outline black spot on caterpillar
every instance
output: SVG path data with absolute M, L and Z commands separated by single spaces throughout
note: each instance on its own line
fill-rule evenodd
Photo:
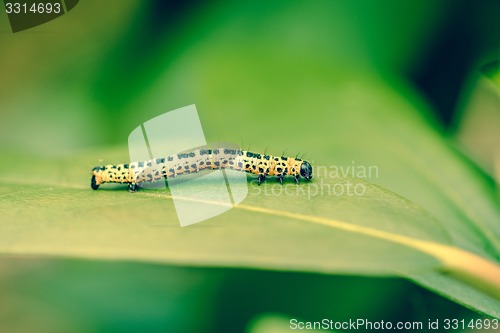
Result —
M 282 185 L 285 176 L 293 176 L 296 183 L 299 184 L 299 176 L 307 180 L 312 180 L 312 165 L 308 162 L 297 158 L 280 156 L 264 155 L 241 150 L 231 149 L 218 150 L 203 149 L 185 153 L 177 154 L 164 158 L 158 158 L 126 164 L 99 166 L 93 168 L 91 174 L 91 188 L 95 190 L 103 183 L 127 183 L 131 192 L 135 191 L 141 182 L 152 182 L 191 173 L 196 173 L 203 170 L 225 169 L 225 168 L 254 174 L 258 176 L 258 186 L 269 176 L 275 176 Z

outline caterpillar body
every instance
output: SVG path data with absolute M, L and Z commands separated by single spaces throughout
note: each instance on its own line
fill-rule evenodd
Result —
M 92 169 L 91 188 L 95 190 L 103 183 L 129 183 L 129 191 L 135 192 L 141 182 L 152 182 L 191 173 L 196 173 L 203 170 L 225 169 L 226 168 L 258 175 L 258 186 L 265 180 L 267 176 L 275 176 L 282 185 L 285 176 L 293 176 L 296 183 L 299 184 L 299 176 L 307 180 L 313 179 L 311 163 L 298 158 L 279 156 L 266 155 L 243 150 L 235 149 L 219 148 L 221 149 L 200 149 L 189 152 L 172 155 L 165 158 L 157 158 L 149 160 L 115 165 L 97 166 Z

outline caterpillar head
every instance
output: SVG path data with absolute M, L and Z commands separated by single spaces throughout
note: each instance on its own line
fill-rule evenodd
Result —
M 103 167 L 97 166 L 99 167 L 94 167 L 92 170 L 91 187 L 93 190 L 97 190 L 99 186 L 99 185 L 103 183 L 102 174 L 103 169 L 104 171 L 104 167 Z
M 312 167 L 309 162 L 305 161 L 303 161 L 300 167 L 300 175 L 307 180 L 311 180 L 313 177 Z

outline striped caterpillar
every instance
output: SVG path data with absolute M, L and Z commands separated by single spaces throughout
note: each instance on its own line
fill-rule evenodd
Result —
M 258 176 L 258 186 L 265 180 L 267 176 L 276 176 L 281 185 L 285 176 L 294 176 L 295 182 L 299 184 L 299 175 L 309 181 L 313 177 L 311 164 L 298 158 L 286 157 L 280 157 L 255 153 L 243 150 L 235 149 L 220 148 L 218 149 L 199 149 L 184 153 L 172 155 L 165 158 L 159 158 L 126 164 L 99 166 L 92 169 L 91 188 L 95 190 L 103 183 L 129 183 L 129 191 L 134 193 L 142 182 L 152 182 L 191 173 L 196 173 L 203 170 L 223 169 L 225 168 L 254 174 Z

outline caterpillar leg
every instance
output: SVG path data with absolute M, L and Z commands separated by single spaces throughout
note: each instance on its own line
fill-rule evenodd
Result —
M 299 175 L 298 174 L 294 176 L 294 181 L 295 179 L 296 184 L 299 184 Z
M 132 193 L 137 191 L 138 187 L 139 186 L 135 183 L 129 183 L 129 192 L 131 192 Z
M 277 179 L 280 184 L 283 185 L 283 182 L 284 176 L 282 175 L 278 176 L 277 175 Z
M 260 186 L 263 181 L 265 181 L 266 177 L 265 174 L 259 174 L 258 179 L 258 185 Z

